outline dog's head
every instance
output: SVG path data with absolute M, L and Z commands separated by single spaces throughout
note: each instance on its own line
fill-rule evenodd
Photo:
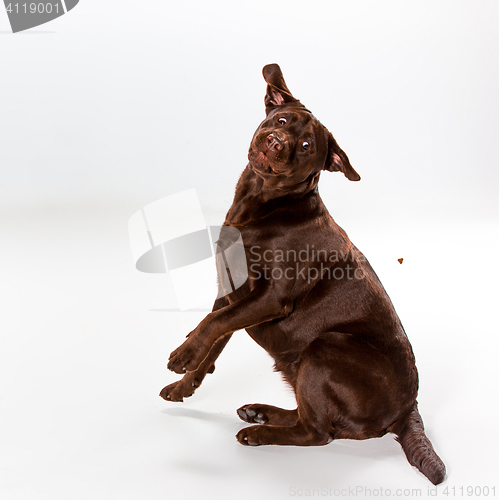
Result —
M 263 67 L 263 76 L 268 85 L 265 97 L 266 119 L 258 126 L 251 143 L 248 156 L 251 167 L 259 176 L 263 177 L 269 187 L 287 191 L 297 185 L 316 187 L 321 170 L 340 171 L 350 180 L 355 181 L 360 180 L 360 176 L 351 166 L 347 156 L 339 146 L 332 135 L 291 93 L 287 87 L 280 69 L 276 63 Z

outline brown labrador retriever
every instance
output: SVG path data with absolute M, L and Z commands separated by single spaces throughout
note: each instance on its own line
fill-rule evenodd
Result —
M 165 400 L 178 401 L 192 395 L 207 373 L 213 373 L 215 361 L 234 332 L 243 329 L 275 359 L 275 367 L 294 390 L 298 408 L 287 410 L 263 404 L 248 404 L 236 411 L 245 422 L 260 424 L 243 428 L 236 436 L 242 445 L 325 445 L 335 439 L 364 439 L 382 436 L 390 431 L 396 435 L 409 461 L 436 485 L 445 479 L 445 467 L 425 434 L 422 420 L 417 407 L 418 375 L 412 348 L 390 299 L 369 263 L 329 214 L 319 195 L 317 185 L 322 171 L 340 171 L 351 181 L 361 179 L 330 132 L 289 92 L 278 64 L 264 66 L 263 75 L 268 85 L 265 98 L 266 117 L 256 130 L 249 151 L 249 162 L 237 185 L 234 199 L 223 226 L 240 230 L 244 247 L 248 278 L 242 287 L 219 295 L 211 312 L 188 336 L 187 340 L 170 355 L 168 369 L 185 376 L 160 392 Z M 232 244 L 230 231 L 222 232 L 217 246 L 222 250 Z M 226 266 L 227 274 L 234 268 Z

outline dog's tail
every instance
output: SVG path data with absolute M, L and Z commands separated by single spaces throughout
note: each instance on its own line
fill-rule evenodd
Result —
M 446 474 L 445 465 L 434 450 L 432 445 L 425 433 L 422 419 L 417 408 L 417 403 L 412 410 L 393 425 L 393 431 L 397 436 L 397 440 L 401 445 L 410 464 L 414 466 L 423 474 L 435 485 L 440 484 L 444 479 Z

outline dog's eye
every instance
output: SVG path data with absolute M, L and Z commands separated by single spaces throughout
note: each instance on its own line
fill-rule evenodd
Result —
M 308 150 L 310 146 L 310 144 L 309 143 L 305 141 L 306 142 L 303 142 L 302 146 L 304 150 Z
M 283 117 L 282 117 L 278 119 L 279 124 L 283 125 L 286 124 L 287 120 Z

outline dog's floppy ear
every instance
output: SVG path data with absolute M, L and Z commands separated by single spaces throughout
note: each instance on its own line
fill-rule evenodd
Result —
M 299 100 L 295 99 L 287 87 L 280 68 L 278 64 L 269 64 L 264 67 L 262 72 L 265 80 L 267 83 L 267 89 L 265 97 L 265 105 L 267 115 L 275 107 L 285 104 L 292 103 L 302 106 Z
M 346 154 L 338 145 L 331 133 L 327 132 L 328 138 L 328 153 L 325 164 L 324 169 L 330 171 L 341 171 L 350 181 L 358 181 L 362 178 L 352 167 Z

